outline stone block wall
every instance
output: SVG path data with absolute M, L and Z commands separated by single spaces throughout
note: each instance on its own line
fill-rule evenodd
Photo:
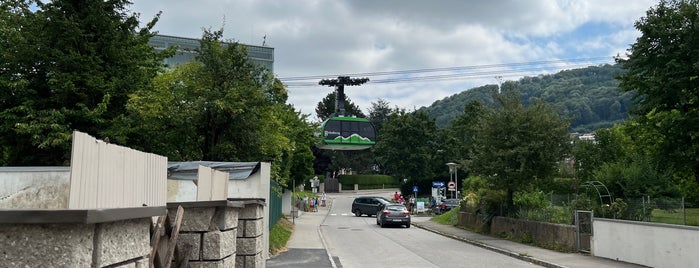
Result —
M 236 261 L 236 267 L 242 268 L 265 267 L 265 261 L 263 251 L 266 250 L 263 245 L 264 222 L 263 204 L 248 204 L 240 210 L 238 217 L 237 250 Z
M 178 249 L 180 254 L 186 253 L 186 257 L 188 260 L 188 267 L 235 267 L 236 255 L 237 250 L 236 245 L 236 239 L 238 231 L 238 212 L 239 208 L 216 204 L 211 206 L 195 207 L 183 205 L 184 213 L 181 224 L 179 236 L 177 242 Z M 174 220 L 177 208 L 169 205 L 168 210 L 169 218 Z
M 98 223 L 44 223 L 40 224 L 22 223 L 0 223 L 0 236 L 2 240 L 0 244 L 0 266 L 5 267 L 132 267 L 148 267 L 148 257 L 150 253 L 150 218 L 142 218 Z

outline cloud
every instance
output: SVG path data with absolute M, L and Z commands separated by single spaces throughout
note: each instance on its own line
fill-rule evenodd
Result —
M 289 77 L 326 75 L 328 79 L 341 74 L 363 73 L 543 61 L 562 59 L 597 57 L 608 57 L 624 52 L 639 34 L 632 26 L 657 1 L 553 0 L 531 1 L 504 0 L 500 1 L 470 1 L 454 0 L 432 1 L 370 0 L 334 1 L 310 0 L 283 1 L 263 0 L 205 0 L 193 2 L 181 0 L 136 1 L 132 8 L 135 12 L 140 12 L 143 24 L 161 9 L 163 13 L 155 28 L 162 34 L 198 38 L 203 28 L 224 29 L 224 38 L 236 40 L 246 44 L 261 45 L 265 35 L 267 45 L 275 48 L 275 72 L 280 78 Z M 474 78 L 455 80 L 384 84 L 370 83 L 347 91 L 348 96 L 365 110 L 380 97 L 392 104 L 409 109 L 426 106 L 437 100 L 485 83 L 495 84 L 494 74 Z M 314 113 L 315 105 L 332 90 L 328 87 L 315 86 L 311 87 L 289 87 L 290 102 L 304 113 Z M 505 79 L 515 79 L 520 76 L 506 72 L 509 67 L 502 67 Z M 372 77 L 372 81 L 387 77 Z

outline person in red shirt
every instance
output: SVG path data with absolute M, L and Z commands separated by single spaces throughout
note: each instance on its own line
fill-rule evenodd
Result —
M 398 202 L 400 197 L 400 193 L 399 195 L 396 191 L 394 194 L 394 198 L 395 202 Z

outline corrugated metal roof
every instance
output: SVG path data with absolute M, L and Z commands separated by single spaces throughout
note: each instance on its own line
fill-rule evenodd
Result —
M 229 173 L 229 180 L 243 180 L 248 178 L 252 174 L 258 171 L 260 167 L 260 162 L 225 162 L 203 161 L 192 161 L 188 162 L 168 162 L 168 179 L 183 180 L 196 180 L 197 178 L 198 166 L 200 165 L 220 171 Z

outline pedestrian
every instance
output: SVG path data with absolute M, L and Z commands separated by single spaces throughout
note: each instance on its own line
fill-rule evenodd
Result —
M 398 203 L 401 203 L 399 204 L 405 205 L 405 200 L 403 196 L 401 195 L 399 198 Z
M 314 199 L 315 209 L 314 207 L 314 212 L 318 212 L 319 203 L 319 199 L 318 196 L 315 196 Z
M 310 210 L 311 212 L 315 212 L 315 198 L 311 198 L 310 201 Z
M 415 199 L 414 195 L 411 195 L 409 199 L 408 206 L 409 211 L 411 211 L 412 213 L 415 203 Z
M 321 203 L 322 207 L 326 207 L 326 204 L 327 196 L 325 192 L 324 191 L 321 197 Z
M 303 200 L 304 212 L 308 212 L 309 211 L 308 207 L 309 203 L 309 199 L 308 196 L 304 196 Z
M 394 202 L 398 202 L 400 197 L 400 193 L 399 195 L 396 191 L 394 194 Z

